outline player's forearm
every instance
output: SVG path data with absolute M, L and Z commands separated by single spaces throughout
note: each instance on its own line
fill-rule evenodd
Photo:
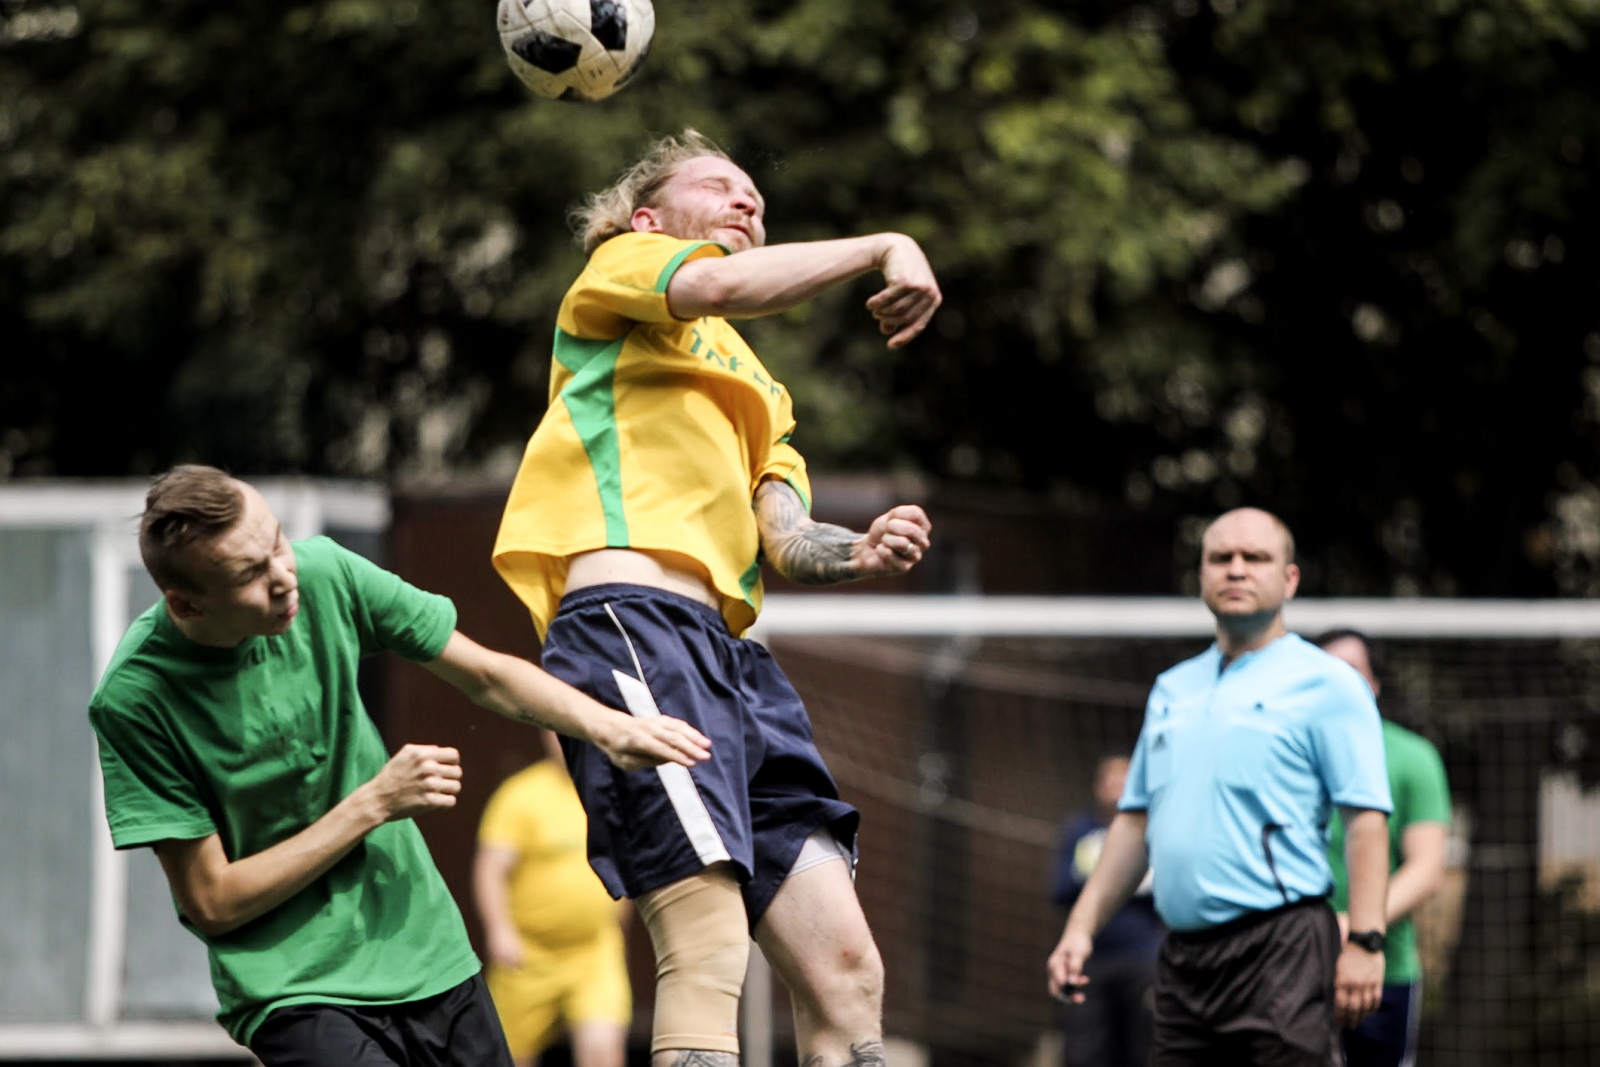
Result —
M 1147 817 L 1144 813 L 1118 812 L 1108 829 L 1100 858 L 1069 915 L 1066 929 L 1084 932 L 1092 939 L 1134 893 L 1149 867 L 1145 839 Z
M 1348 877 L 1348 914 L 1351 931 L 1386 931 L 1385 907 L 1388 879 L 1389 846 L 1386 813 L 1374 810 L 1340 809 L 1346 824 L 1345 852 Z
M 1405 918 L 1439 891 L 1445 876 L 1448 829 L 1443 823 L 1418 823 L 1407 827 L 1402 840 L 1403 863 L 1390 876 L 1385 904 L 1386 920 L 1391 924 Z
M 679 318 L 690 319 L 705 315 L 728 317 L 759 317 L 791 309 L 835 286 L 873 270 L 880 264 L 890 242 L 901 237 L 890 233 L 874 235 L 823 241 L 786 243 L 750 249 L 731 256 L 696 259 L 680 267 L 669 284 L 667 294 L 669 310 Z
M 591 743 L 601 743 L 611 719 L 625 717 L 625 713 L 604 705 L 525 660 L 499 653 L 490 653 L 490 661 L 475 685 L 463 686 L 463 691 L 478 705 L 514 720 L 544 727 L 561 734 Z
M 851 580 L 857 576 L 854 548 L 864 535 L 833 524 L 823 523 L 811 519 L 797 493 L 785 483 L 767 480 L 758 489 L 755 496 L 756 519 L 763 552 L 768 562 L 784 577 L 801 584 L 828 585 Z
M 222 855 L 220 842 L 215 842 L 213 854 L 189 865 L 180 903 L 187 918 L 206 935 L 217 936 L 231 932 L 282 905 L 332 869 L 362 839 L 385 821 L 383 810 L 365 787 L 352 793 L 311 826 L 263 851 L 231 862 Z

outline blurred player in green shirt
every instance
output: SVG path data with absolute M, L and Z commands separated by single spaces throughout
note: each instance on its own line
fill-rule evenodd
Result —
M 1384 719 L 1383 740 L 1394 809 L 1389 821 L 1391 875 L 1385 903 L 1387 930 L 1385 985 L 1380 1007 L 1357 1027 L 1343 1031 L 1347 1067 L 1399 1067 L 1413 1063 L 1420 1015 L 1421 971 L 1412 912 L 1437 892 L 1443 882 L 1451 803 L 1443 762 L 1433 744 L 1417 734 Z M 1318 636 L 1314 643 L 1348 663 L 1365 678 L 1376 696 L 1380 690 L 1371 643 L 1360 631 L 1340 628 Z M 1330 826 L 1329 857 L 1335 877 L 1334 905 L 1343 922 L 1346 889 L 1343 824 L 1336 811 Z

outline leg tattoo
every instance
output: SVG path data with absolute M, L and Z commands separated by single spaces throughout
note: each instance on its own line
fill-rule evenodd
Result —
M 883 1042 L 874 1040 L 850 1045 L 850 1060 L 838 1067 L 887 1067 Z M 800 1059 L 800 1067 L 828 1067 L 821 1055 L 814 1055 Z
M 676 1058 L 671 1061 L 672 1067 L 739 1067 L 739 1057 L 735 1053 L 701 1050 L 682 1050 Z

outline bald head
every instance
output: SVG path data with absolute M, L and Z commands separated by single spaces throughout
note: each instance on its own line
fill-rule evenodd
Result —
M 1264 525 L 1272 527 L 1279 539 L 1279 549 L 1282 562 L 1292 565 L 1295 561 L 1296 549 L 1294 537 L 1286 524 L 1275 514 L 1259 508 L 1241 507 L 1224 513 L 1216 518 L 1206 527 L 1201 539 L 1202 555 L 1214 532 L 1220 535 L 1244 529 L 1259 531 Z
M 1209 525 L 1202 536 L 1199 574 L 1202 598 L 1217 620 L 1219 642 L 1230 656 L 1259 647 L 1283 634 L 1282 606 L 1297 590 L 1299 574 L 1294 558 L 1294 540 L 1286 525 L 1272 513 L 1256 508 L 1239 508 L 1221 515 Z

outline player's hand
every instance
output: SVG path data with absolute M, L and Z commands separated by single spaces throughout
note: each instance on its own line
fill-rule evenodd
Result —
M 615 716 L 606 717 L 605 729 L 597 732 L 594 742 L 614 765 L 625 771 L 639 770 L 670 762 L 689 767 L 710 757 L 710 740 L 684 720 L 664 715 L 637 718 L 620 711 Z
M 407 744 L 400 749 L 368 784 L 373 791 L 387 822 L 401 820 L 431 811 L 453 807 L 461 788 L 462 770 L 458 751 L 454 748 L 419 744 Z
M 901 505 L 893 508 L 873 521 L 868 530 L 851 548 L 851 566 L 855 577 L 861 578 L 904 574 L 920 562 L 931 544 L 931 523 L 921 507 L 914 505 Z
M 1089 978 L 1082 971 L 1092 952 L 1092 939 L 1087 935 L 1068 926 L 1047 961 L 1048 988 L 1052 997 L 1064 1003 L 1083 1003 Z
M 1339 1025 L 1346 1028 L 1353 1027 L 1378 1007 L 1381 999 L 1385 962 L 1383 953 L 1370 952 L 1345 940 L 1336 967 L 1336 1013 Z
M 878 322 L 880 332 L 889 337 L 888 348 L 900 348 L 921 333 L 942 301 L 942 295 L 930 264 L 922 250 L 912 238 L 892 233 L 878 264 L 886 286 L 866 302 L 867 309 Z
M 522 967 L 524 960 L 522 941 L 515 930 L 497 926 L 490 928 L 486 927 L 486 947 L 491 962 L 502 967 L 514 969 Z

